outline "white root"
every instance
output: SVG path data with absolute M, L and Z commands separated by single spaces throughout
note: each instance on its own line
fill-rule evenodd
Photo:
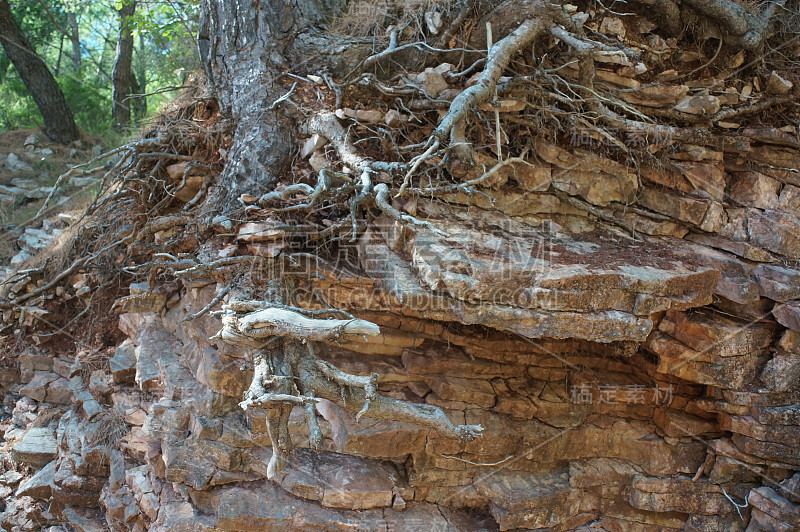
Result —
M 309 131 L 320 135 L 326 138 L 336 150 L 339 157 L 344 165 L 352 169 L 358 174 L 368 171 L 379 171 L 394 172 L 405 167 L 405 163 L 396 162 L 392 163 L 372 160 L 359 154 L 348 137 L 347 131 L 342 126 L 334 114 L 330 112 L 324 112 L 313 116 L 309 121 L 308 126 Z
M 525 21 L 513 32 L 496 43 L 489 52 L 486 66 L 477 83 L 461 92 L 453 101 L 448 112 L 442 119 L 433 135 L 439 139 L 443 139 L 448 136 L 457 123 L 465 119 L 468 112 L 474 107 L 491 99 L 499 79 L 515 54 L 529 45 L 543 30 L 546 26 L 546 17 L 537 17 Z
M 356 319 L 342 320 L 325 320 L 308 318 L 298 313 L 278 308 L 266 308 L 238 318 L 226 320 L 225 328 L 235 327 L 234 332 L 241 334 L 253 339 L 259 339 L 275 336 L 288 337 L 311 341 L 327 341 L 342 338 L 359 338 L 363 336 L 375 336 L 381 333 L 379 326 L 365 320 Z
M 272 403 L 284 403 L 296 406 L 301 406 L 312 405 L 319 401 L 319 399 L 308 397 L 304 397 L 287 394 L 273 393 L 264 393 L 256 397 L 240 402 L 239 405 L 243 410 L 247 410 L 249 406 L 256 408 L 265 406 Z
M 478 177 L 474 179 L 458 184 L 433 187 L 428 187 L 420 190 L 423 194 L 461 191 L 468 192 L 475 186 L 485 183 L 487 180 L 506 166 L 517 164 L 522 164 L 533 167 L 533 165 L 525 159 L 527 150 L 518 157 L 513 157 L 500 161 L 491 168 Z
M 386 214 L 391 218 L 397 221 L 419 227 L 423 227 L 428 229 L 441 236 L 449 237 L 447 233 L 437 228 L 431 223 L 427 221 L 420 220 L 410 215 L 401 212 L 393 207 L 389 202 L 389 190 L 386 184 L 378 184 L 374 189 L 376 204 L 380 210 Z
M 405 191 L 410 185 L 412 176 L 419 166 L 433 153 L 437 150 L 440 144 L 438 138 L 434 138 L 432 142 L 425 152 L 413 159 L 410 168 L 404 178 L 404 180 L 396 196 L 399 197 L 403 195 Z
M 278 200 L 287 200 L 294 194 L 301 193 L 307 195 L 314 193 L 314 188 L 306 184 L 299 183 L 286 186 L 285 188 L 279 191 L 273 191 L 262 195 L 258 200 L 258 204 L 263 206 L 265 204 L 271 201 Z
M 273 450 L 267 469 L 267 478 L 272 478 L 284 468 L 287 457 L 292 451 L 292 443 L 288 428 L 288 420 L 293 406 L 303 407 L 309 434 L 310 447 L 315 450 L 321 449 L 323 436 L 316 418 L 316 405 L 319 396 L 356 413 L 356 422 L 363 416 L 413 423 L 429 428 L 440 434 L 463 441 L 469 441 L 480 436 L 483 429 L 480 425 L 454 425 L 440 408 L 434 406 L 414 404 L 383 396 L 378 393 L 378 374 L 363 376 L 350 374 L 315 356 L 312 341 L 335 340 L 344 337 L 358 337 L 373 336 L 380 333 L 379 326 L 364 320 L 328 320 L 308 318 L 297 312 L 270 306 L 238 316 L 236 310 L 247 312 L 256 308 L 259 302 L 235 300 L 224 306 L 223 328 L 216 337 L 235 345 L 262 349 L 262 353 L 256 356 L 251 384 L 239 406 L 245 410 L 252 407 L 264 409 Z M 264 352 L 267 336 L 283 337 L 282 349 Z
M 319 451 L 321 449 L 322 445 L 323 436 L 316 417 L 316 402 L 320 401 L 314 397 L 312 392 L 312 396 L 307 399 L 314 399 L 314 403 L 310 402 L 306 402 L 304 405 L 304 416 L 309 432 L 309 440 L 310 448 L 315 451 Z

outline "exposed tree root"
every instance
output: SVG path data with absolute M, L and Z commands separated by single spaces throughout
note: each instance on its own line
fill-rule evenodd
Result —
M 406 167 L 405 163 L 374 161 L 359 154 L 348 137 L 347 133 L 333 113 L 322 113 L 312 118 L 309 124 L 309 130 L 327 138 L 335 148 L 343 163 L 361 175 L 357 187 L 360 191 L 350 203 L 352 227 L 353 226 L 351 241 L 355 240 L 357 233 L 357 209 L 371 194 L 376 204 L 386 214 L 398 221 L 430 229 L 440 234 L 444 234 L 428 222 L 418 220 L 412 216 L 401 213 L 389 204 L 389 190 L 385 184 L 380 184 L 373 189 L 371 175 L 381 171 L 388 172 L 395 172 Z M 317 197 L 330 188 L 329 171 L 323 170 L 320 174 L 317 186 L 308 197 L 309 201 L 303 206 L 310 206 Z M 413 171 L 438 147 L 438 142 L 434 142 L 424 153 L 413 160 L 398 195 L 402 194 Z
M 769 21 L 767 17 L 749 12 L 739 4 L 730 0 L 685 0 L 685 3 L 698 12 L 718 22 L 727 30 L 727 37 L 731 40 L 732 44 L 751 51 L 757 50 L 763 43 L 767 36 Z
M 323 398 L 362 416 L 416 424 L 464 442 L 480 436 L 481 426 L 454 425 L 439 407 L 400 401 L 379 394 L 379 375 L 351 375 L 316 356 L 313 343 L 353 342 L 380 334 L 379 326 L 334 308 L 320 295 L 318 310 L 301 309 L 299 301 L 274 295 L 262 301 L 231 296 L 250 272 L 272 281 L 317 276 L 319 268 L 301 269 L 310 257 L 316 267 L 324 263 L 320 249 L 349 233 L 351 242 L 359 237 L 359 223 L 379 213 L 414 230 L 449 236 L 433 224 L 402 211 L 392 204 L 392 196 L 440 196 L 455 192 L 492 194 L 486 186 L 508 165 L 529 165 L 528 150 L 542 135 L 560 136 L 574 126 L 585 127 L 626 157 L 633 153 L 611 131 L 615 129 L 655 138 L 705 143 L 717 122 L 796 102 L 796 94 L 767 96 L 752 104 L 726 108 L 709 115 L 691 115 L 671 109 L 651 110 L 626 101 L 624 91 L 595 82 L 597 56 L 615 56 L 626 65 L 639 60 L 638 51 L 608 38 L 586 36 L 559 6 L 533 0 L 519 27 L 489 48 L 487 57 L 443 74 L 449 90 L 438 97 L 405 74 L 387 80 L 368 73 L 357 75 L 357 83 L 346 76 L 340 85 L 324 75 L 337 109 L 343 108 L 349 88 L 374 92 L 403 122 L 355 121 L 349 129 L 326 105 L 307 114 L 306 132 L 326 137 L 339 160 L 311 175 L 303 165 L 288 185 L 264 193 L 234 182 L 245 212 L 240 217 L 220 215 L 215 200 L 230 194 L 209 195 L 221 146 L 208 146 L 205 157 L 159 133 L 109 152 L 61 176 L 36 217 L 40 216 L 58 188 L 73 176 L 103 173 L 100 189 L 86 214 L 133 205 L 106 241 L 84 249 L 82 257 L 68 259 L 60 271 L 44 279 L 45 268 L 32 268 L 12 281 L 16 288 L 31 287 L 2 306 L 16 306 L 25 312 L 72 274 L 89 271 L 102 256 L 114 253 L 115 274 L 146 277 L 153 282 L 162 275 L 179 287 L 218 281 L 222 288 L 209 303 L 185 320 L 197 319 L 230 297 L 222 307 L 222 328 L 214 338 L 255 351 L 253 380 L 239 406 L 265 410 L 273 451 L 267 477 L 279 474 L 292 448 L 287 422 L 293 406 L 303 407 L 311 448 L 320 450 L 323 438 L 314 407 Z M 769 32 L 770 13 L 754 14 L 729 0 L 687 0 L 682 4 L 717 20 L 733 45 L 750 50 L 760 47 Z M 254 221 L 282 231 L 286 241 L 306 247 L 299 253 L 281 250 L 274 256 L 256 256 L 249 241 L 236 232 L 241 221 Z M 476 53 L 466 48 L 437 49 L 421 42 L 399 43 L 400 31 L 392 31 L 388 48 L 371 56 L 354 70 L 362 71 L 410 48 L 436 53 Z M 551 185 L 549 192 L 567 204 L 637 236 L 629 223 Z M 460 183 L 447 169 L 454 159 L 468 172 L 477 166 L 477 152 L 491 145 L 499 162 Z M 671 0 L 637 0 L 658 12 L 665 27 L 682 31 L 681 5 Z M 185 190 L 195 169 L 207 173 L 196 195 L 181 207 L 175 195 Z M 497 95 L 517 97 L 523 110 L 501 115 Z M 546 51 L 511 64 L 518 55 L 553 37 L 559 40 Z M 303 87 L 296 82 L 289 91 L 258 111 L 265 111 L 302 94 Z M 214 241 L 203 252 L 190 254 L 181 246 L 187 238 Z M 484 65 L 476 83 L 454 96 L 453 86 Z M 190 161 L 180 179 L 168 180 L 166 168 L 177 161 Z M 503 140 L 508 123 L 527 136 L 515 143 Z M 287 144 L 271 144 L 270 164 L 282 159 Z M 271 130 L 251 127 L 252 138 L 269 130 L 277 139 L 285 129 Z M 451 26 L 442 36 L 447 47 L 458 28 Z M 243 151 L 259 145 L 255 140 L 238 144 Z M 566 55 L 570 58 L 561 63 L 544 62 Z M 90 168 L 113 155 L 114 162 Z M 437 125 L 434 110 L 444 109 Z M 409 134 L 411 124 L 425 128 Z
M 308 318 L 298 313 L 279 308 L 267 307 L 239 316 L 233 309 L 252 309 L 252 302 L 239 306 L 235 301 L 223 307 L 229 312 L 223 319 L 223 327 L 218 337 L 229 343 L 250 348 L 261 348 L 266 341 L 275 337 L 282 338 L 281 349 L 263 350 L 256 356 L 253 380 L 240 406 L 244 408 L 263 408 L 266 412 L 268 429 L 273 445 L 273 455 L 268 466 L 267 474 L 270 479 L 283 468 L 287 454 L 291 452 L 291 442 L 288 432 L 288 419 L 292 406 L 303 406 L 309 429 L 311 447 L 317 449 L 321 446 L 321 434 L 312 405 L 322 397 L 355 413 L 358 421 L 362 416 L 414 423 L 431 429 L 443 435 L 467 441 L 479 436 L 482 430 L 481 426 L 453 425 L 439 407 L 409 403 L 381 396 L 377 391 L 378 375 L 361 376 L 349 374 L 316 357 L 311 343 L 315 341 L 335 342 L 347 338 L 352 341 L 367 335 L 373 336 L 379 334 L 379 326 L 363 320 L 324 320 Z
M 235 327 L 237 331 L 253 338 L 265 338 L 273 336 L 291 337 L 302 340 L 317 341 L 339 340 L 351 337 L 370 336 L 377 336 L 380 332 L 378 326 L 364 320 L 355 319 L 347 320 L 321 320 L 307 318 L 299 313 L 277 308 L 266 308 L 245 315 L 226 325 Z M 227 310 L 226 305 L 222 308 Z
M 514 56 L 527 46 L 546 29 L 549 21 L 542 17 L 526 20 L 513 33 L 496 43 L 489 52 L 485 68 L 476 84 L 462 91 L 453 101 L 447 113 L 442 119 L 434 132 L 434 137 L 441 141 L 450 136 L 451 132 L 456 125 L 464 121 L 472 108 L 489 100 L 493 95 L 498 81 Z M 459 158 L 464 168 L 468 170 L 474 167 L 474 155 L 470 154 L 471 149 L 458 133 L 454 138 L 449 138 L 459 146 Z
M 390 204 L 389 190 L 386 184 L 380 184 L 375 187 L 375 200 L 376 204 L 381 210 L 385 214 L 394 220 L 405 224 L 409 224 L 413 226 L 426 228 L 442 236 L 449 236 L 448 234 L 438 229 L 431 222 L 420 220 L 415 217 L 403 213 L 396 209 Z
M 347 131 L 343 128 L 334 114 L 330 112 L 322 112 L 310 118 L 308 126 L 309 132 L 318 134 L 328 139 L 336 150 L 343 164 L 352 169 L 357 175 L 366 172 L 394 172 L 404 168 L 405 163 L 392 163 L 372 160 L 359 154 L 348 137 Z

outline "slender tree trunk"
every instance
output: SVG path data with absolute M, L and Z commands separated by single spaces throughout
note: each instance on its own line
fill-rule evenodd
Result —
M 0 40 L 10 60 L 16 68 L 42 114 L 46 133 L 51 139 L 64 143 L 68 143 L 79 138 L 79 133 L 71 111 L 58 84 L 45 63 L 33 49 L 14 18 L 8 0 L 0 0 Z
M 56 77 L 60 76 L 60 72 L 61 64 L 63 53 L 64 35 L 62 33 L 59 40 L 59 48 L 57 61 L 55 69 L 55 75 Z
M 139 38 L 139 42 L 136 65 L 137 72 L 134 80 L 134 84 L 131 89 L 133 93 L 141 94 L 145 94 L 147 89 L 146 76 L 145 47 L 144 36 L 140 33 Z M 132 101 L 135 119 L 139 121 L 143 120 L 147 114 L 147 102 L 146 97 L 142 96 L 133 99 Z
M 104 71 L 102 67 L 102 63 L 104 59 L 105 55 L 105 45 L 100 51 L 100 55 L 97 63 L 97 67 L 96 78 L 100 79 L 100 76 L 104 74 Z
M 80 44 L 78 20 L 77 13 L 73 11 L 71 11 L 67 14 L 70 28 L 70 38 L 72 45 L 72 52 L 71 56 L 72 62 L 72 68 L 73 72 L 77 72 L 80 68 L 82 59 L 81 56 L 81 48 Z
M 128 99 L 135 82 L 132 69 L 133 43 L 133 37 L 130 26 L 129 18 L 134 14 L 136 7 L 136 2 L 132 1 L 123 5 L 118 12 L 119 18 L 119 31 L 112 75 L 112 98 L 113 102 L 112 113 L 115 123 L 120 126 L 127 125 L 131 119 L 131 103 Z

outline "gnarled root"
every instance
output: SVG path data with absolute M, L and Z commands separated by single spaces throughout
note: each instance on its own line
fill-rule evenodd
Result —
M 309 445 L 312 450 L 319 451 L 322 445 L 322 435 L 317 418 L 316 419 L 315 403 L 309 403 L 304 404 L 304 409 L 305 421 L 309 431 Z
M 440 408 L 431 405 L 411 403 L 383 396 L 373 391 L 366 383 L 374 377 L 360 377 L 347 374 L 336 369 L 336 378 L 331 378 L 322 371 L 321 366 L 331 368 L 330 364 L 323 362 L 310 354 L 301 360 L 297 370 L 298 377 L 304 384 L 313 386 L 317 397 L 324 398 L 344 408 L 366 417 L 411 423 L 431 429 L 441 435 L 458 439 L 462 441 L 470 441 L 479 436 L 483 429 L 480 425 L 454 425 Z M 346 378 L 340 378 L 343 374 Z
M 393 207 L 389 202 L 389 190 L 386 184 L 378 184 L 375 188 L 375 203 L 382 212 L 394 220 L 403 223 L 418 227 L 424 227 L 439 235 L 447 237 L 449 235 L 435 227 L 432 223 L 418 219 L 410 215 L 401 212 Z
M 268 431 L 272 444 L 272 455 L 267 470 L 267 477 L 271 478 L 283 469 L 287 456 L 292 452 L 292 443 L 288 428 L 288 422 L 294 401 L 289 399 L 295 397 L 292 393 L 294 386 L 290 376 L 274 374 L 269 356 L 263 352 L 256 361 L 253 379 L 244 399 L 239 405 L 245 410 L 249 407 L 259 407 L 265 409 Z M 297 398 L 301 403 L 303 398 Z
M 224 321 L 224 327 L 253 339 L 259 339 L 275 336 L 288 337 L 313 341 L 321 341 L 342 339 L 351 337 L 374 336 L 380 334 L 379 326 L 367 321 L 358 319 L 338 320 L 325 320 L 308 318 L 296 312 L 272 307 L 249 313 L 241 317 L 229 314 L 228 319 Z M 229 306 L 225 305 L 223 310 L 229 310 Z
M 485 68 L 476 84 L 464 90 L 453 101 L 447 113 L 443 118 L 433 134 L 437 138 L 443 140 L 450 135 L 452 141 L 456 142 L 457 149 L 454 155 L 466 158 L 461 162 L 463 167 L 467 169 L 471 168 L 469 156 L 471 149 L 461 133 L 467 115 L 472 108 L 489 100 L 493 96 L 499 79 L 515 55 L 530 44 L 546 28 L 549 21 L 542 17 L 537 17 L 525 21 L 512 33 L 495 44 L 489 52 Z M 451 134 L 455 128 L 455 134 Z
M 284 468 L 287 456 L 292 452 L 292 444 L 288 428 L 288 423 L 292 408 L 291 405 L 277 403 L 271 406 L 266 407 L 267 426 L 269 435 L 272 442 L 272 454 L 267 469 L 267 478 L 271 479 Z
M 275 307 L 268 307 L 253 311 L 250 303 L 242 306 L 233 301 L 224 307 L 227 313 L 223 318 L 223 329 L 218 336 L 226 342 L 247 347 L 263 346 L 271 337 L 283 337 L 281 358 L 283 362 L 280 368 L 268 354 L 262 352 L 256 359 L 253 380 L 240 405 L 243 409 L 254 407 L 265 408 L 269 433 L 273 446 L 273 454 L 267 469 L 268 479 L 280 472 L 291 449 L 291 441 L 288 430 L 288 421 L 293 405 L 303 406 L 308 427 L 311 449 L 321 449 L 322 436 L 313 407 L 320 397 L 356 413 L 357 422 L 362 416 L 411 423 L 431 429 L 444 436 L 469 441 L 479 436 L 483 428 L 479 425 L 454 425 L 440 408 L 430 405 L 410 403 L 382 396 L 378 392 L 378 374 L 359 376 L 344 372 L 315 355 L 311 341 L 336 341 L 342 338 L 358 339 L 368 335 L 379 335 L 379 326 L 364 320 L 327 320 L 308 318 L 297 312 Z M 243 309 L 251 311 L 238 317 L 235 309 Z
M 358 412 L 356 416 L 356 421 L 360 420 L 361 416 L 365 414 L 369 408 L 371 402 L 377 395 L 377 384 L 378 374 L 374 373 L 367 377 L 352 375 L 344 372 L 324 361 L 320 360 L 316 360 L 316 366 L 326 378 L 344 388 L 358 388 L 364 391 L 365 397 L 363 406 Z M 309 343 L 309 354 L 314 357 L 311 347 Z
M 688 0 L 684 3 L 691 8 L 717 22 L 726 30 L 726 38 L 733 44 L 750 51 L 754 51 L 761 47 L 767 35 L 769 26 L 769 16 L 773 13 L 769 6 L 764 13 L 756 14 L 750 12 L 740 4 L 730 0 Z M 773 4 L 777 2 L 769 2 Z

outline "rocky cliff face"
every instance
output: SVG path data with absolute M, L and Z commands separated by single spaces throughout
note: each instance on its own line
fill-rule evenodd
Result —
M 483 208 L 419 202 L 415 210 L 450 236 L 409 232 L 396 222 L 379 219 L 352 248 L 361 274 L 321 269 L 314 285 L 334 307 L 348 309 L 380 326 L 381 334 L 367 342 L 331 343 L 318 356 L 353 374 L 379 373 L 381 394 L 443 408 L 454 423 L 484 426 L 483 437 L 463 444 L 412 424 L 361 418 L 324 399 L 317 404 L 324 450 L 309 451 L 302 407 L 294 407 L 288 427 L 297 449 L 276 479 L 265 480 L 271 447 L 263 412 L 237 406 L 252 377 L 246 352 L 209 339 L 221 327 L 215 315 L 184 322 L 214 299 L 218 284 L 197 278 L 178 292 L 163 294 L 132 285 L 129 298 L 142 308 L 118 316 L 125 341 L 103 353 L 78 353 L 74 363 L 33 348 L 19 358 L 22 386 L 7 436 L 15 460 L 41 470 L 14 490 L 3 523 L 24 527 L 19 518 L 28 497 L 50 501 L 49 514 L 88 520 L 79 508 L 100 508 L 114 530 L 408 529 L 430 530 L 527 529 L 571 530 L 583 526 L 611 530 L 793 530 L 800 525 L 798 502 L 800 415 L 797 408 L 800 359 L 800 272 L 789 259 L 799 251 L 777 222 L 759 231 L 763 219 L 797 224 L 798 209 L 789 202 L 794 186 L 752 169 L 740 170 L 743 153 L 722 150 L 684 167 L 720 173 L 727 191 L 749 186 L 742 206 L 636 182 L 662 211 L 677 213 L 640 224 L 636 240 L 618 230 L 602 228 L 552 195 L 516 189 Z M 548 179 L 561 160 L 517 175 L 515 179 Z M 779 148 L 753 140 L 747 159 L 763 158 Z M 717 233 L 698 231 L 711 209 L 719 209 Z M 114 422 L 109 407 L 126 422 L 115 439 L 106 441 Z M 694 223 L 682 219 L 685 204 L 704 206 Z M 751 191 L 755 184 L 774 181 L 773 186 Z M 619 212 L 635 223 L 640 214 Z
M 531 135 L 521 100 L 509 97 L 489 107 L 486 115 L 509 128 L 501 151 L 525 147 L 500 166 L 488 148 L 477 151 L 480 171 L 447 164 L 455 185 L 434 184 L 442 159 L 424 160 L 421 193 L 388 201 L 377 195 L 350 241 L 350 209 L 334 202 L 303 217 L 294 217 L 313 172 L 361 168 L 349 147 L 366 146 L 380 128 L 406 128 L 407 145 L 426 140 L 434 125 L 395 110 L 339 108 L 334 116 L 351 130 L 342 137 L 309 134 L 295 141 L 292 171 L 304 188 L 277 187 L 278 195 L 242 195 L 243 212 L 209 220 L 195 210 L 221 170 L 218 148 L 232 147 L 229 135 L 209 153 L 208 139 L 181 146 L 179 156 L 149 173 L 163 176 L 176 199 L 164 202 L 151 190 L 149 209 L 167 214 L 138 227 L 118 262 L 141 279 L 115 294 L 113 330 L 92 346 L 64 344 L 41 335 L 21 350 L 16 365 L 4 369 L 6 472 L 0 478 L 6 505 L 0 524 L 7 530 L 35 530 L 48 526 L 113 531 L 410 530 L 787 531 L 800 529 L 800 156 L 797 132 L 791 125 L 738 124 L 735 130 L 714 117 L 712 135 L 685 140 L 685 129 L 647 147 L 653 158 L 615 156 L 594 128 L 576 128 L 571 135 Z M 376 375 L 377 394 L 415 405 L 415 412 L 443 412 L 454 426 L 482 426 L 480 437 L 462 440 L 414 422 L 376 418 L 379 406 L 352 408 L 353 390 L 342 386 L 338 397 L 300 399 L 303 383 L 285 389 L 296 404 L 287 410 L 288 438 L 276 435 L 272 407 L 240 407 L 262 358 L 278 341 L 245 325 L 253 310 L 237 290 L 266 276 L 294 285 L 284 308 L 314 316 L 331 308 L 377 325 L 380 334 L 327 336 L 305 342 L 324 365 L 358 376 Z M 777 75 L 762 76 L 759 92 L 750 81 L 646 84 L 646 75 L 631 64 L 611 61 L 595 72 L 600 79 L 644 90 L 621 93 L 642 105 L 686 118 L 702 106 L 736 110 L 740 97 L 765 102 L 792 83 Z M 34 335 L 33 316 L 51 316 L 60 297 L 87 302 L 98 274 L 81 266 L 68 276 L 67 288 L 48 299 L 30 273 L 16 279 L 11 296 L 25 306 L 7 315 Z M 465 88 L 441 65 L 413 75 L 448 106 Z M 309 78 L 294 96 L 308 105 L 333 105 L 334 91 Z M 270 471 L 273 441 L 292 451 L 282 469 Z M 606 16 L 602 31 L 625 38 L 621 20 Z M 195 119 L 204 128 L 220 119 L 215 109 Z M 133 158 L 162 152 L 137 145 Z M 388 172 L 374 175 L 376 184 L 393 183 Z M 341 235 L 320 247 L 320 233 Z M 437 111 L 417 102 L 420 117 Z

